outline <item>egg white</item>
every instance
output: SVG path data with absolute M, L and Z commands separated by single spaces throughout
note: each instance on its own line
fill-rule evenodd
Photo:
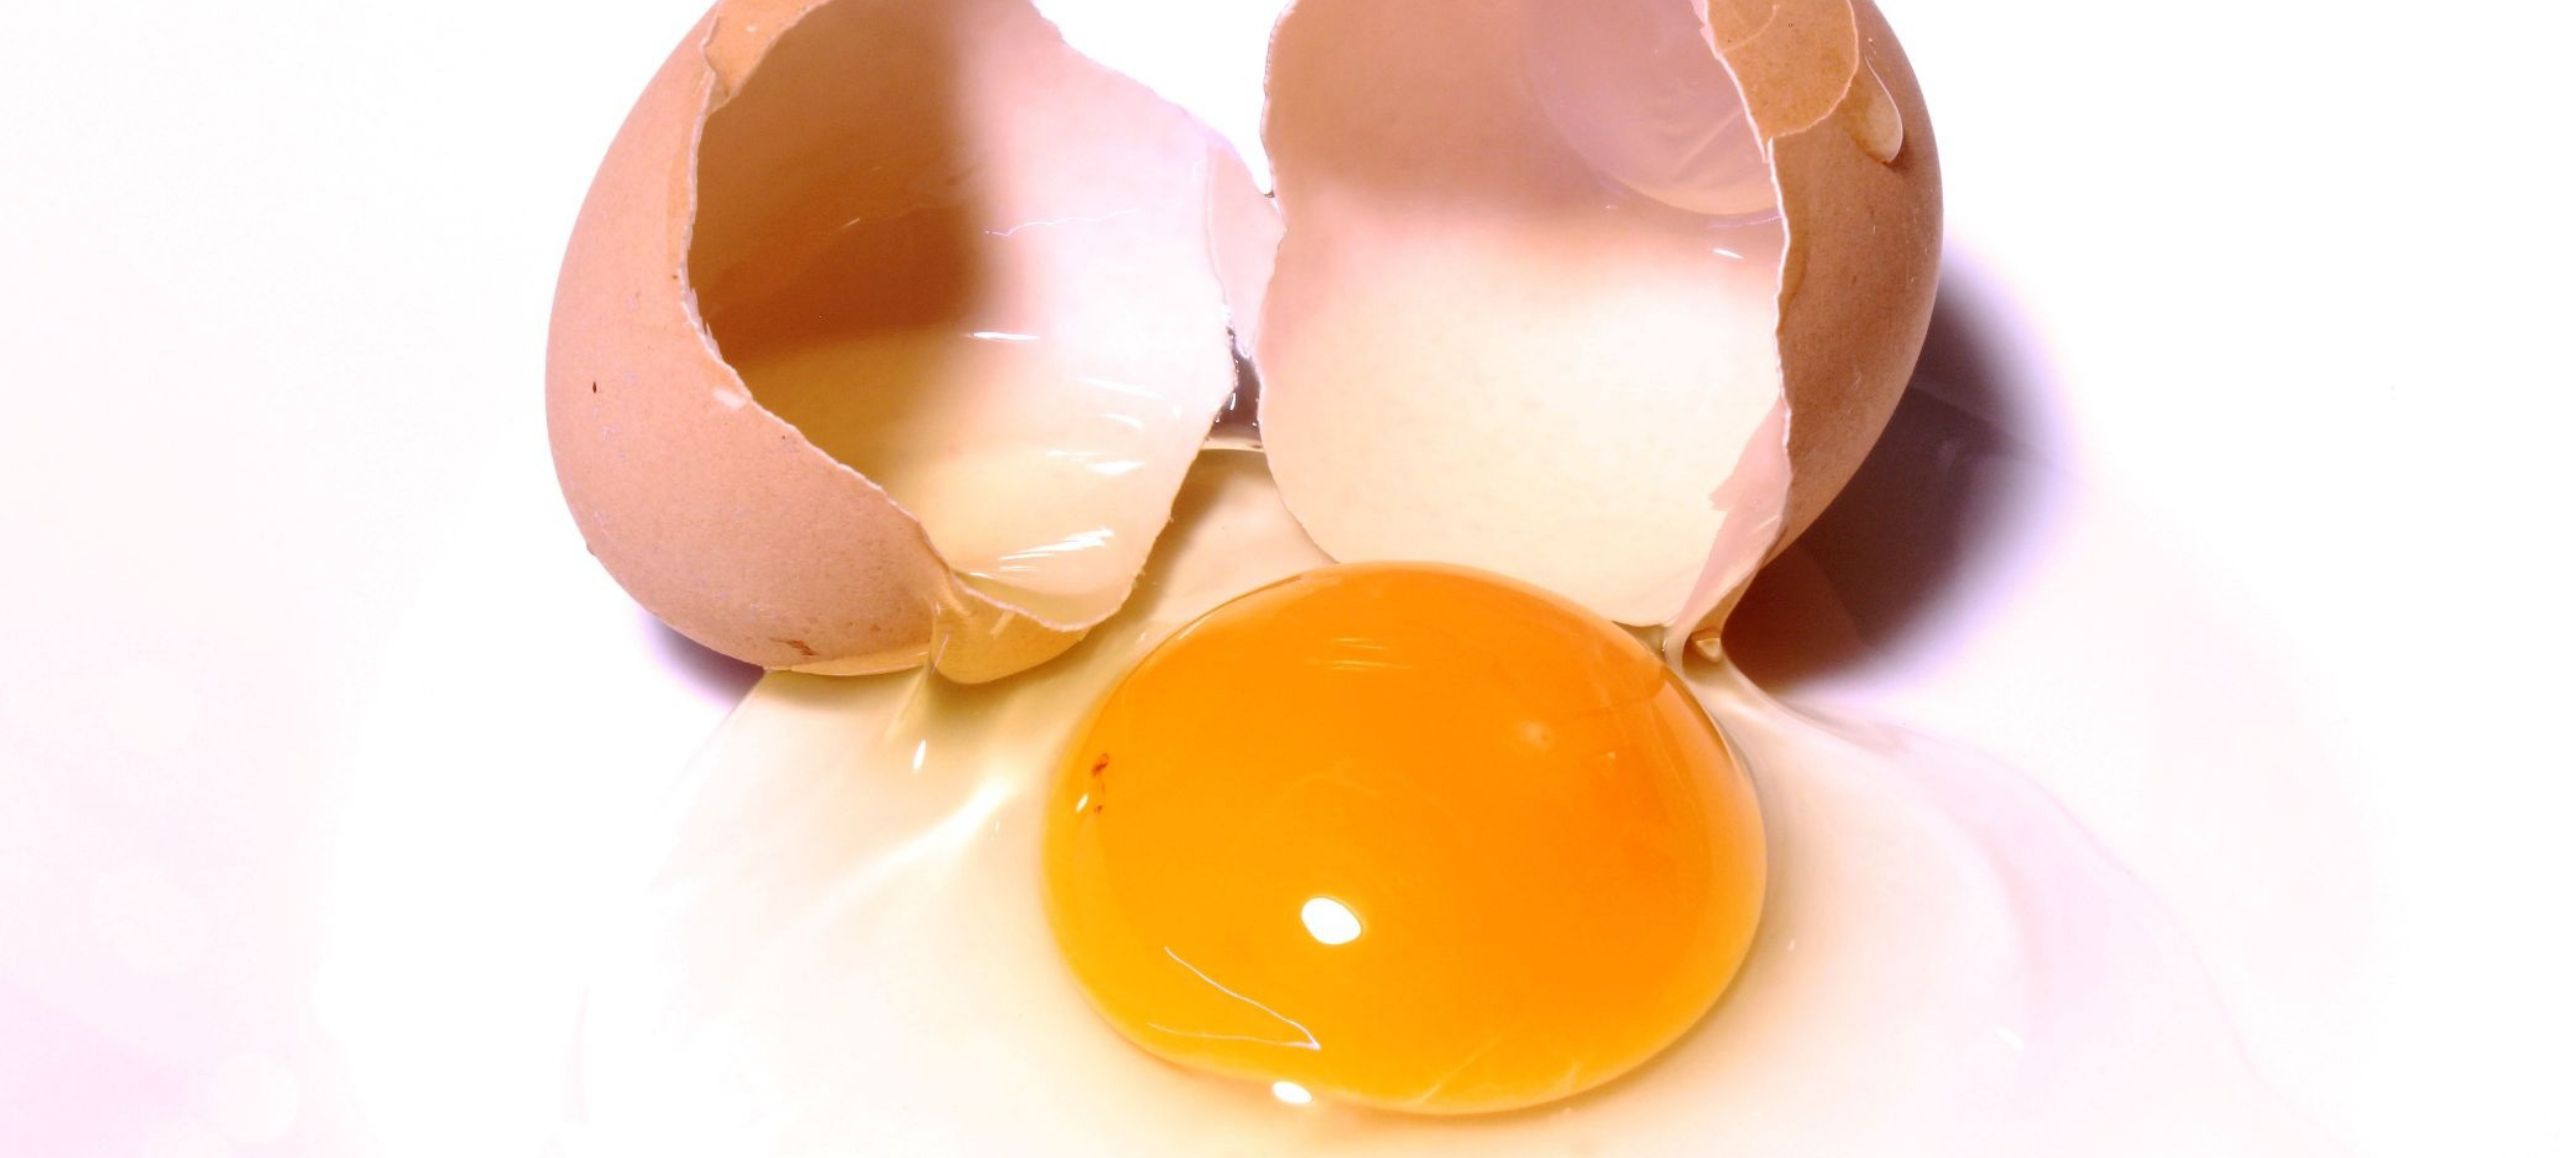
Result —
M 557 1144 L 568 1154 L 1508 1155 L 2234 1153 L 2318 1152 L 2318 1142 L 2260 1089 L 2187 951 L 2136 886 L 2024 779 L 1958 750 L 1905 734 L 1808 719 L 1767 698 L 1729 667 L 1698 664 L 1690 683 L 1754 771 L 1771 827 L 1771 903 L 1751 960 L 1720 1006 L 1657 1061 L 1602 1090 L 1550 1107 L 1474 1119 L 1421 1119 L 1328 1105 L 1164 1065 L 1121 1039 L 1090 1010 L 1057 955 L 1038 899 L 1042 800 L 1068 733 L 1125 669 L 1182 624 L 1244 590 L 1328 562 L 1289 518 L 1256 454 L 1217 451 L 1204 458 L 1130 608 L 1061 660 L 997 685 L 971 688 L 914 674 L 843 680 L 781 674 L 764 679 L 695 763 L 658 875 L 633 898 L 590 981 Z

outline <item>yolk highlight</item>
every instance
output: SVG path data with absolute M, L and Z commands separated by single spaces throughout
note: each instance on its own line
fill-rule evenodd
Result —
M 1665 664 L 1617 627 L 1545 593 L 1476 571 L 1404 565 L 1359 565 L 1314 572 L 1241 597 L 1185 628 L 1141 662 L 1101 704 L 1069 751 L 1047 814 L 1045 862 L 1050 917 L 1069 964 L 1104 1017 L 1143 1047 L 1169 1060 L 1311 1096 L 1435 1114 L 1502 1110 L 1567 1096 L 1622 1075 L 1680 1036 L 1717 998 L 1740 963 L 1761 913 L 1766 858 L 1757 801 L 1711 724 Z

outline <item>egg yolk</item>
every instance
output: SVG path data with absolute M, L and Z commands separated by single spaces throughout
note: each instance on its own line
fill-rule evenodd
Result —
M 1147 1050 L 1180 1064 L 1268 1083 L 1284 1102 L 1335 1099 L 1408 1111 L 1456 1113 L 1504 1110 L 1571 1095 L 1622 1075 L 1680 1036 L 1711 1006 L 1739 966 L 1759 918 L 1767 871 L 1755 795 L 1706 717 L 1666 665 L 1621 629 L 1554 596 L 1478 571 L 1409 565 L 1357 565 L 1316 571 L 1243 596 L 1191 624 L 1147 656 L 1099 706 L 1069 750 L 1045 822 L 1047 908 L 1067 962 L 1106 1020 Z

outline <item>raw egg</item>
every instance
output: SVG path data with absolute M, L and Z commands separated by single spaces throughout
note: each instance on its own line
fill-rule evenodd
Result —
M 1507 1112 L 1447 1115 L 1374 1107 L 1307 1069 L 1206 1071 L 1137 1049 L 1092 1000 L 1046 914 L 1050 823 L 1086 793 L 1061 794 L 1094 710 L 1190 624 L 1244 595 L 1329 564 L 1290 515 L 1257 454 L 1213 451 L 1189 483 L 1156 559 L 1125 610 L 1054 664 L 977 687 L 922 672 L 851 680 L 781 673 L 762 681 L 694 762 L 587 975 L 557 1142 L 564 1155 L 927 1156 L 980 1153 L 1086 1158 L 1360 1155 L 1384 1158 L 1674 1158 L 1712 1149 L 1755 1155 L 2312 1155 L 2326 1152 L 2250 1070 L 2201 970 L 2148 896 L 2027 778 L 1967 750 L 1880 724 L 1817 720 L 1770 700 L 1727 665 L 1693 661 L 1674 670 L 1747 764 L 1767 845 L 1766 899 L 1746 958 L 1711 1011 L 1635 1070 L 1578 1095 Z M 1201 920 L 1263 935 L 1303 962 L 1386 944 L 1413 918 L 1347 874 L 1268 890 L 1264 907 Z M 1235 999 L 1169 962 L 1160 977 L 1205 1020 L 1164 1025 L 1291 1042 L 1295 1020 L 1331 1050 L 1350 1026 L 1324 1020 L 1215 938 L 1166 941 Z M 1633 998 L 1552 974 L 1522 1002 L 1570 1021 L 1579 1003 L 1621 1012 Z M 1230 846 L 1276 846 L 1278 836 L 1206 826 L 1187 830 L 1209 867 Z M 1408 856 L 1391 846 L 1317 846 L 1274 868 Z M 1252 756 L 1243 732 L 1207 717 L 1191 723 L 1222 761 Z M 1469 959 L 1464 985 L 1505 986 L 1508 958 Z M 1490 930 L 1430 927 L 1451 959 Z M 1104 787 L 1102 822 L 1138 801 Z M 1376 999 L 1388 1011 L 1425 995 L 1400 988 Z M 1522 857 L 1587 856 L 1530 842 Z
M 1159 1057 L 1371 1105 L 1431 1112 L 1503 1110 L 1568 1096 L 1628 1071 L 1688 1029 L 1726 986 L 1758 922 L 1765 867 L 1757 804 L 1715 730 L 1664 661 L 1618 627 L 1547 594 L 1479 571 L 1377 564 L 1311 571 L 1227 603 L 1162 644 L 1108 694 L 1066 756 L 1048 805 L 1046 871 L 1049 910 L 1067 961 L 1111 1024 Z
M 1719 623 L 1755 572 L 1835 495 L 1894 407 L 1926 331 L 1939 246 L 1937 155 L 1912 68 L 1867 0 L 1296 0 L 1272 33 L 1264 98 L 1271 188 L 1185 108 L 1081 53 L 1026 0 L 723 0 L 664 65 L 610 151 L 570 244 L 553 319 L 547 410 L 562 489 L 591 550 L 637 600 L 693 639 L 773 670 L 698 762 L 656 871 L 589 984 L 559 1145 L 566 1153 L 1192 1155 L 2271 1152 L 2300 1142 L 2209 1015 L 2210 995 L 2131 885 L 2016 778 L 1892 733 L 1845 735 L 1773 705 L 1715 656 Z

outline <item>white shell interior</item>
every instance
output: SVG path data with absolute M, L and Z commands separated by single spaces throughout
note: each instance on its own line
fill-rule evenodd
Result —
M 1786 422 L 1777 351 L 1777 274 L 1786 242 L 1770 174 L 1731 79 L 1686 0 L 1640 0 L 1597 8 L 1562 0 L 1423 0 L 1386 6 L 1351 0 L 1301 0 L 1273 42 L 1267 138 L 1285 222 L 1259 346 L 1264 440 L 1286 502 L 1325 551 L 1342 560 L 1424 559 L 1482 566 L 1558 591 L 1626 624 L 1661 625 L 1682 615 L 1716 554 L 1758 560 L 1776 531 L 1767 519 L 1731 519 L 1737 507 L 1785 493 L 1784 456 L 1747 456 L 1755 435 Z
M 1234 378 L 1227 309 L 1210 253 L 1212 188 L 1245 183 L 1240 160 L 1189 115 L 1075 52 L 1025 2 L 974 0 L 927 4 L 835 0 L 794 26 L 703 125 L 690 274 L 709 333 L 760 403 L 794 425 L 819 448 L 878 483 L 922 524 L 951 567 L 989 594 L 1059 625 L 1089 624 L 1119 606 Z M 1254 197 L 1225 205 L 1229 217 L 1269 211 Z

